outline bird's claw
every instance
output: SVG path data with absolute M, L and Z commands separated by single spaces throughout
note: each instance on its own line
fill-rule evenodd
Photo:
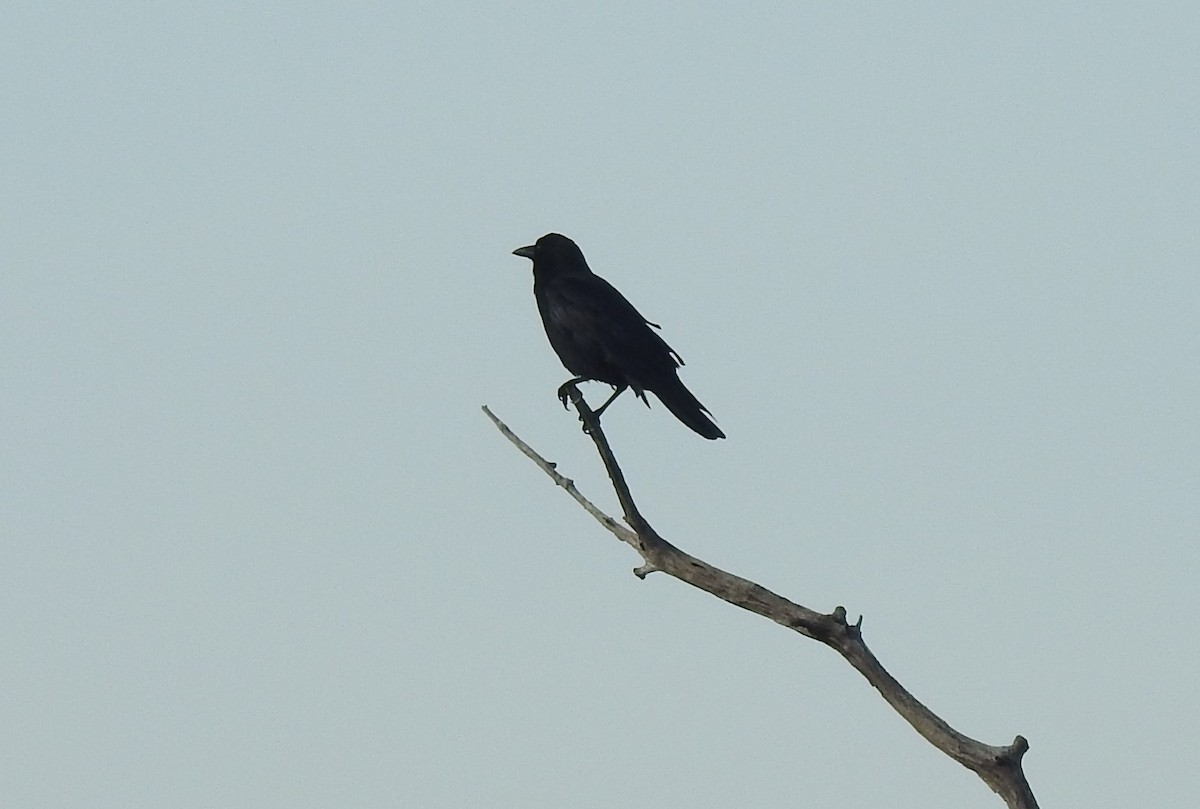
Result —
M 568 402 L 570 395 L 567 389 L 567 384 L 559 388 L 557 392 L 557 397 L 565 410 L 569 410 L 569 404 Z
M 573 379 L 562 384 L 557 390 L 557 397 L 565 409 L 569 409 L 569 402 L 573 394 L 578 396 L 578 390 L 575 384 L 580 380 Z

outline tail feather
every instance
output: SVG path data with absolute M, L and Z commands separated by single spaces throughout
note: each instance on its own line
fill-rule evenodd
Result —
M 668 410 L 685 425 L 704 438 L 712 440 L 726 437 L 713 421 L 707 410 L 673 373 L 669 383 L 657 386 L 652 391 Z

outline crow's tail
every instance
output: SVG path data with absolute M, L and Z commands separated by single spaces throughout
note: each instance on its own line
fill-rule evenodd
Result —
M 671 374 L 670 379 L 652 390 L 666 408 L 684 424 L 697 433 L 707 439 L 725 438 L 725 434 L 720 429 L 712 420 L 707 410 L 684 385 L 675 374 Z

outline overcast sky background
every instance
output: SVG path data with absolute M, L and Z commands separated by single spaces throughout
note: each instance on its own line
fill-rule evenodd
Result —
M 697 555 L 822 612 L 844 604 L 890 672 L 959 730 L 993 745 L 1029 738 L 1026 771 L 1043 806 L 1193 806 L 1196 794 L 1200 601 L 1200 235 L 1200 6 L 1180 4 L 712 4 L 356 3 L 338 4 L 9 3 L 0 16 L 0 723 L 0 802 L 6 807 L 829 807 L 1002 805 L 977 778 L 927 745 L 832 651 L 660 575 L 641 582 L 629 573 L 638 562 L 503 439 L 479 410 L 485 403 L 606 509 L 616 505 L 593 449 L 553 394 L 566 375 L 545 340 L 532 299 L 530 263 L 509 253 L 552 229 L 569 235 L 689 361 L 682 375 L 730 438 L 707 443 L 657 407 L 622 398 L 604 419 L 642 509 L 665 537 Z

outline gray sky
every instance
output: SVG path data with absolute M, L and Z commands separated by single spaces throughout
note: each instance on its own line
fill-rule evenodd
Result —
M 1200 781 L 1195 759 L 1199 553 L 1200 69 L 1196 4 L 962 5 L 726 4 L 346 4 L 328 7 L 214 2 L 202 5 L 9 3 L 0 20 L 0 359 L 5 393 L 0 399 L 0 803 L 7 807 L 633 807 L 1001 805 L 976 778 L 926 745 L 835 653 L 661 576 L 638 582 L 634 554 L 604 533 L 495 431 L 478 409 L 486 403 L 606 508 L 615 507 L 597 458 L 553 393 L 566 376 L 544 339 L 532 299 L 529 263 L 508 253 L 553 229 L 577 239 L 596 271 L 623 290 L 689 362 L 682 375 L 730 438 L 701 441 L 661 409 L 622 398 L 604 422 L 642 507 L 663 535 L 697 555 L 816 609 L 863 613 L 866 640 L 898 679 L 961 731 L 992 744 L 1028 736 L 1027 772 L 1043 806 L 1192 806 Z

